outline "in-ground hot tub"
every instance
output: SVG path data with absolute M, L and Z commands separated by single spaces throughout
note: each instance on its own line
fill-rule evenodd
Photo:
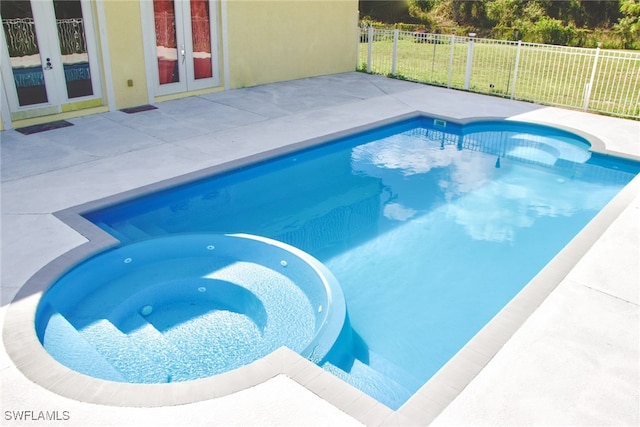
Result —
M 63 275 L 43 295 L 36 314 L 36 329 L 39 340 L 50 354 L 62 364 L 78 372 L 102 379 L 135 383 L 160 383 L 185 381 L 212 376 L 243 366 L 267 355 L 284 345 L 316 363 L 320 362 L 335 342 L 345 322 L 346 312 L 344 297 L 335 277 L 316 259 L 295 247 L 267 238 L 244 234 L 186 234 L 151 239 L 115 248 L 92 257 Z

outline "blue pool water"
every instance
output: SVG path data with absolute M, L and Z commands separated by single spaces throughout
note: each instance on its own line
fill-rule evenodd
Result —
M 319 259 L 335 276 L 344 293 L 349 321 L 330 353 L 315 362 L 396 410 L 512 299 L 640 170 L 638 163 L 590 153 L 588 143 L 576 135 L 543 126 L 504 121 L 477 122 L 465 125 L 418 117 L 312 148 L 83 214 L 87 218 L 128 245 L 154 237 L 181 235 L 185 233 L 247 233 L 282 241 Z

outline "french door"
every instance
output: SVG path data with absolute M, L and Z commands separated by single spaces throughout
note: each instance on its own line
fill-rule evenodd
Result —
M 216 1 L 210 0 L 153 0 L 153 2 L 142 2 L 143 18 L 147 20 L 147 28 L 152 27 L 153 39 L 148 38 L 147 47 L 147 64 L 153 75 L 151 80 L 155 82 L 154 95 L 163 95 L 216 86 L 220 85 L 218 56 Z
M 0 8 L 3 30 L 0 36 L 2 40 L 0 65 L 12 118 L 17 119 L 57 113 L 65 110 L 65 105 L 83 101 L 98 100 L 97 105 L 101 105 L 101 89 L 91 6 L 88 0 L 0 0 Z

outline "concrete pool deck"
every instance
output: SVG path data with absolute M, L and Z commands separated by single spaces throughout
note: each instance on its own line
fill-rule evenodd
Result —
M 345 405 L 340 398 L 323 399 L 317 385 L 300 386 L 300 377 L 285 371 L 256 386 L 222 397 L 184 405 L 142 408 L 95 405 L 60 396 L 28 380 L 7 353 L 5 343 L 20 337 L 10 336 L 12 318 L 6 317 L 9 305 L 24 284 L 50 262 L 88 241 L 52 214 L 84 203 L 259 153 L 418 111 L 451 118 L 498 117 L 552 124 L 585 132 L 601 140 L 607 150 L 630 156 L 640 156 L 640 122 L 559 109 L 427 86 L 358 73 L 348 73 L 216 93 L 157 104 L 158 109 L 134 114 L 117 111 L 68 120 L 75 126 L 25 136 L 13 130 L 0 132 L 2 179 L 2 257 L 1 261 L 3 346 L 0 354 L 1 412 L 4 425 L 37 425 L 32 421 L 15 421 L 29 411 L 58 411 L 63 425 L 302 425 L 425 424 L 434 419 L 432 425 L 640 425 L 640 339 L 639 335 L 640 271 L 640 182 L 637 178 L 607 210 L 598 230 L 585 237 L 587 243 L 577 258 L 575 250 L 560 261 L 573 267 L 535 310 L 466 386 L 451 392 L 442 412 L 420 404 L 390 415 L 381 408 L 371 408 L 367 399 L 354 398 Z M 291 355 L 279 354 L 282 364 Z

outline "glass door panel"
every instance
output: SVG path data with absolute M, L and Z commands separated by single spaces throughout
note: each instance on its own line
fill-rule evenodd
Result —
M 62 62 L 67 93 L 69 99 L 93 95 L 93 91 L 84 22 L 80 0 L 54 0 L 55 18 L 59 41 Z
M 178 56 L 176 30 L 176 14 L 173 0 L 153 0 L 154 21 L 156 38 L 156 54 L 158 66 L 159 80 L 160 85 L 175 83 L 180 81 L 178 62 Z
M 25 106 L 46 103 L 48 99 L 44 73 L 31 5 L 28 0 L 1 0 L 0 5 L 0 14 L 9 55 L 9 59 L 15 85 L 19 106 Z M 50 60 L 45 64 L 45 69 L 52 69 Z
M 211 26 L 209 10 L 209 0 L 191 0 L 191 20 L 192 42 L 193 61 L 194 79 L 212 78 L 213 73 L 211 47 L 211 34 L 210 30 Z

